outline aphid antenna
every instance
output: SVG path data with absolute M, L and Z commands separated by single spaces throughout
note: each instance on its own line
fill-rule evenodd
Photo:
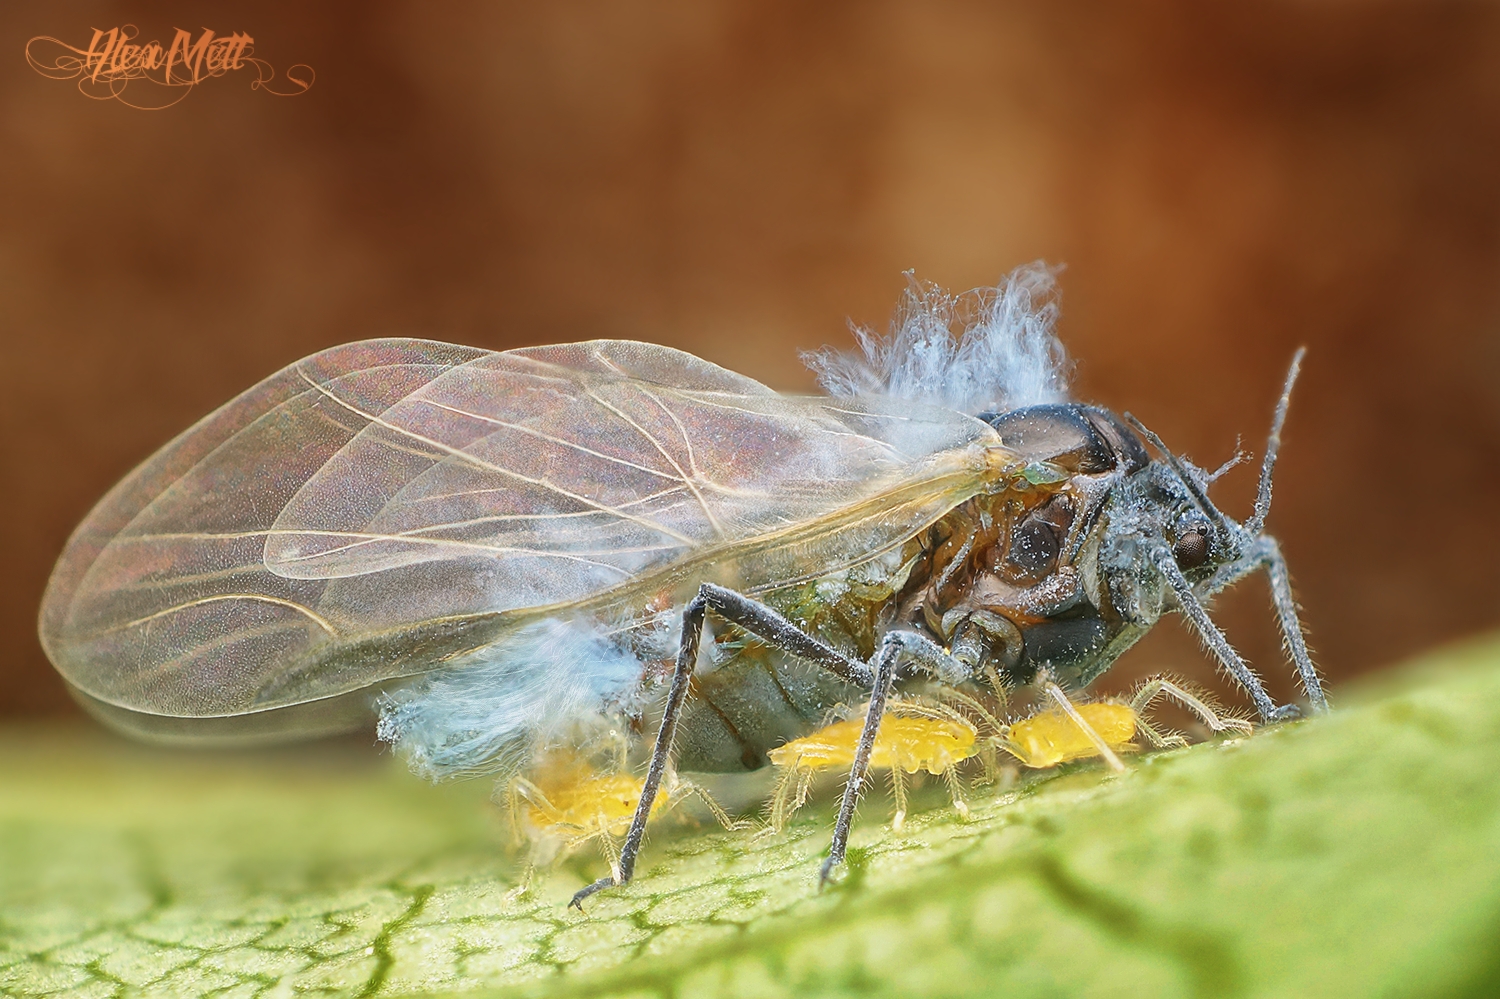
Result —
M 1304 345 L 1295 352 L 1286 377 L 1283 390 L 1277 404 L 1262 466 L 1253 514 L 1243 527 L 1252 538 L 1261 535 L 1270 506 L 1272 494 L 1272 480 L 1281 442 L 1281 435 L 1288 410 L 1291 393 L 1300 372 L 1301 364 L 1307 351 Z
M 1213 521 L 1223 537 L 1229 539 L 1234 537 L 1234 531 L 1226 518 L 1209 499 L 1198 478 L 1182 459 L 1169 450 L 1158 435 L 1149 429 L 1130 413 L 1125 412 L 1124 417 L 1164 458 L 1182 482 L 1201 511 Z
M 1250 453 L 1242 449 L 1242 438 L 1237 437 L 1234 454 L 1220 466 L 1212 472 L 1206 474 L 1207 483 L 1212 484 L 1224 475 L 1231 470 L 1252 457 Z

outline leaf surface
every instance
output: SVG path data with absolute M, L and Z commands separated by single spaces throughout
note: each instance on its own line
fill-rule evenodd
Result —
M 828 802 L 811 806 L 780 836 L 658 826 L 633 886 L 596 899 L 585 917 L 563 909 L 567 896 L 600 868 L 587 856 L 538 878 L 531 893 L 514 892 L 521 874 L 483 782 L 429 787 L 361 744 L 255 756 L 188 756 L 127 746 L 89 728 L 12 727 L 0 733 L 0 990 L 9 995 L 396 996 L 438 992 L 551 996 L 724 996 L 868 994 L 898 996 L 1417 996 L 1500 995 L 1500 643 L 1450 649 L 1322 719 L 1138 760 L 1118 779 L 1085 765 L 1005 794 L 975 792 L 969 823 L 942 806 L 912 817 L 899 835 L 883 824 L 885 803 L 872 798 L 856 830 L 848 878 L 820 895 L 813 882 L 829 827 Z

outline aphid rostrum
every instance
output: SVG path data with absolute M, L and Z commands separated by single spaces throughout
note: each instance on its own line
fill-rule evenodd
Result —
M 328 349 L 270 376 L 172 441 L 113 488 L 77 529 L 55 567 L 40 611 L 41 642 L 79 700 L 110 725 L 156 740 L 256 740 L 339 732 L 379 716 L 378 731 L 427 776 L 500 769 L 525 781 L 549 754 L 614 733 L 645 772 L 615 871 L 574 898 L 629 879 L 664 776 L 762 768 L 777 747 L 812 734 L 838 705 L 867 704 L 823 876 L 840 863 L 881 718 L 890 699 L 980 684 L 1014 688 L 1039 677 L 1082 689 L 1170 610 L 1183 613 L 1268 722 L 1299 714 L 1275 703 L 1203 609 L 1208 598 L 1253 571 L 1266 569 L 1286 648 L 1314 711 L 1326 707 L 1276 542 L 1262 531 L 1298 353 L 1275 413 L 1252 516 L 1237 524 L 1207 498 L 1211 476 L 1174 454 L 1136 421 L 1069 400 L 1048 270 L 1032 265 L 993 289 L 954 298 L 914 284 L 888 340 L 861 333 L 862 354 L 812 357 L 827 395 L 788 396 L 676 349 L 615 339 L 496 352 L 430 341 L 382 339 Z M 608 814 L 575 824 L 585 837 L 619 824 Z M 566 807 L 533 818 L 567 827 Z

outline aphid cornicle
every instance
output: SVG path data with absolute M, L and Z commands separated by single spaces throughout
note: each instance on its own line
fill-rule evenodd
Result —
M 179 436 L 114 487 L 77 529 L 54 570 L 40 613 L 41 641 L 79 700 L 109 724 L 158 741 L 257 740 L 327 733 L 367 724 L 373 708 L 380 733 L 426 776 L 499 769 L 521 778 L 547 753 L 613 732 L 649 761 L 615 872 L 575 897 L 630 879 L 655 798 L 667 773 L 759 769 L 776 747 L 814 732 L 835 705 L 868 704 L 823 876 L 840 863 L 877 730 L 891 691 L 1024 684 L 1041 675 L 1075 688 L 1089 683 L 1169 610 L 1182 612 L 1267 721 L 1296 716 L 1296 706 L 1276 706 L 1203 609 L 1206 599 L 1256 569 L 1266 569 L 1285 644 L 1314 711 L 1326 707 L 1275 540 L 1262 532 L 1295 363 L 1275 413 L 1253 514 L 1241 525 L 1218 511 L 1205 494 L 1214 477 L 1176 456 L 1138 422 L 1068 400 L 1048 270 L 1033 264 L 994 289 L 953 298 L 914 283 L 889 340 L 862 333 L 862 355 L 812 357 L 828 395 L 788 396 L 673 348 L 611 340 L 495 352 L 428 341 L 385 339 L 333 347 L 276 373 Z

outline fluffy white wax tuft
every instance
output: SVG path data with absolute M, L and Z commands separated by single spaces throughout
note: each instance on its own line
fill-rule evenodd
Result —
M 844 353 L 828 349 L 803 355 L 827 393 L 838 396 L 876 394 L 938 405 L 971 415 L 1066 401 L 1069 363 L 1054 330 L 1058 314 L 1053 271 L 1038 261 L 1015 270 L 997 288 L 984 288 L 953 296 L 934 285 L 912 279 L 887 338 L 861 326 L 853 329 L 861 351 Z
M 583 620 L 544 620 L 527 625 L 496 644 L 477 651 L 425 677 L 412 686 L 381 698 L 377 736 L 399 749 L 414 773 L 435 780 L 451 776 L 509 770 L 520 766 L 534 746 L 565 735 L 573 726 L 629 701 L 642 680 L 643 666 L 636 653 L 607 637 L 599 627 Z

